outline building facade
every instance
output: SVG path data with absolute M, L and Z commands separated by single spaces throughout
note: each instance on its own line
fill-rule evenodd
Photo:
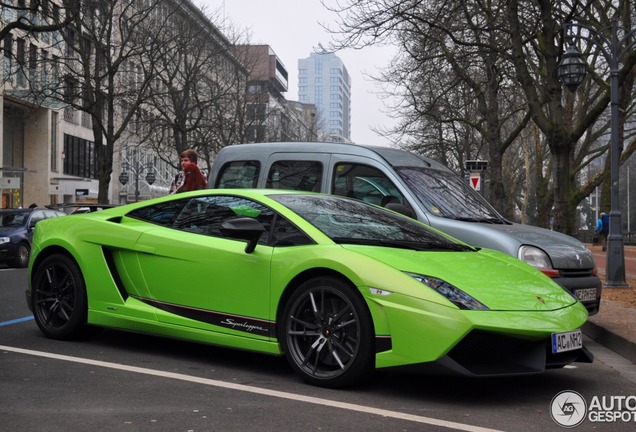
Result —
M 97 61 L 100 42 L 104 46 L 118 46 L 117 40 L 109 42 L 95 41 L 72 25 L 49 31 L 28 31 L 17 28 L 6 31 L 9 25 L 21 19 L 37 25 L 49 25 L 62 22 L 67 13 L 61 6 L 61 1 L 51 0 L 36 3 L 22 0 L 5 0 L 0 8 L 0 27 L 4 35 L 1 41 L 2 58 L 0 97 L 2 108 L 0 112 L 0 208 L 26 207 L 34 203 L 40 206 L 62 203 L 97 202 L 99 190 L 97 152 L 93 119 L 88 110 L 81 109 L 84 102 L 81 67 L 78 57 L 83 44 L 91 44 L 90 61 Z M 159 147 L 148 144 L 147 138 L 138 135 L 143 128 L 152 129 L 152 123 L 143 124 L 144 120 L 159 118 L 150 106 L 141 104 L 133 119 L 114 146 L 111 178 L 108 188 L 108 202 L 120 204 L 164 195 L 178 167 L 178 153 L 174 146 Z M 206 79 L 198 80 L 209 89 L 220 87 L 217 80 L 228 77 L 234 81 L 222 87 L 226 91 L 244 95 L 246 70 L 236 59 L 228 48 L 231 44 L 191 1 L 157 0 L 125 0 L 118 3 L 122 12 L 126 5 L 148 8 L 146 25 L 150 28 L 160 22 L 165 32 L 171 28 L 170 20 L 179 21 L 172 29 L 188 27 L 203 38 L 203 46 L 213 53 L 215 69 L 208 68 Z M 116 82 L 130 87 L 113 92 L 112 111 L 103 114 L 112 116 L 115 129 L 125 116 L 127 105 L 148 72 L 141 61 L 122 62 L 122 69 L 114 73 Z M 182 83 L 173 82 L 169 90 L 156 75 L 148 87 L 157 96 L 170 97 L 177 93 L 184 94 Z M 192 108 L 204 114 L 197 120 L 212 130 L 216 114 L 209 103 L 204 107 Z M 128 28 L 115 28 L 122 33 L 133 28 L 131 20 L 119 19 L 116 14 L 112 22 L 128 24 Z M 160 137 L 164 143 L 177 140 L 164 134 Z M 208 142 L 208 136 L 199 136 L 197 142 Z M 153 130 L 172 131 L 169 126 Z M 185 55 L 200 55 L 200 50 Z M 216 97 L 228 99 L 227 93 Z M 190 146 L 190 141 L 184 141 L 183 146 Z M 165 53 L 169 58 L 175 51 Z M 37 11 L 30 9 L 35 3 Z
M 328 140 L 340 142 L 351 142 L 351 80 L 346 67 L 340 58 L 332 53 L 311 53 L 308 58 L 298 60 L 298 93 L 300 102 L 314 104 L 318 112 L 318 122 L 326 131 Z
M 285 94 L 288 90 L 288 71 L 281 60 L 269 45 L 247 45 L 236 47 L 240 59 L 250 70 L 248 81 L 246 99 L 246 125 L 245 142 L 308 141 L 315 141 L 319 134 L 317 122 L 316 107 L 312 104 L 306 104 L 285 99 Z

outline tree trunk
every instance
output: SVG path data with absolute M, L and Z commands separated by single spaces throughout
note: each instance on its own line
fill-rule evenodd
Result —
M 554 197 L 554 218 L 552 226 L 554 230 L 571 235 L 575 234 L 576 228 L 576 205 L 572 198 L 574 181 L 571 168 L 573 146 L 553 146 L 552 154 L 553 166 L 553 177 L 555 182 Z

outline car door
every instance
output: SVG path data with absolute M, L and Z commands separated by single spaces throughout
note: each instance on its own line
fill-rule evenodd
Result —
M 210 196 L 190 198 L 168 227 L 158 227 L 142 234 L 137 243 L 137 262 L 151 297 L 143 300 L 159 308 L 158 320 L 166 323 L 234 334 L 249 335 L 256 337 L 269 337 L 273 331 L 269 307 L 270 285 L 270 263 L 272 256 L 272 247 L 261 244 L 251 253 L 245 253 L 246 241 L 230 238 L 221 233 L 220 226 L 225 220 L 246 215 L 252 216 L 264 222 L 271 219 L 272 211 L 256 202 L 237 197 Z

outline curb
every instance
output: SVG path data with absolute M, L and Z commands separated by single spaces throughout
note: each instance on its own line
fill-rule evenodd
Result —
M 583 333 L 602 345 L 615 352 L 633 363 L 636 363 L 636 344 L 588 320 L 582 327 Z

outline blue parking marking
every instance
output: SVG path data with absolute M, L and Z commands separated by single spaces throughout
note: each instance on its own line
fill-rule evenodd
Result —
M 27 321 L 34 319 L 34 317 L 32 316 L 29 316 L 25 317 L 12 320 L 1 322 L 0 321 L 0 326 L 5 326 L 19 323 Z

